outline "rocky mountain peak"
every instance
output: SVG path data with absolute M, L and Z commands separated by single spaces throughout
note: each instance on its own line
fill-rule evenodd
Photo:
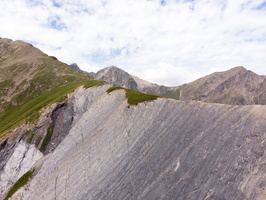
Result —
M 69 65 L 72 69 L 79 70 L 80 72 L 80 69 L 76 63 L 73 63 Z
M 133 77 L 123 70 L 119 68 L 114 66 L 110 66 L 99 71 L 95 74 L 94 78 L 98 80 L 102 80 L 107 82 L 112 85 L 117 86 L 128 88 L 138 91 L 138 86 L 136 82 L 133 78 L 131 78 Z

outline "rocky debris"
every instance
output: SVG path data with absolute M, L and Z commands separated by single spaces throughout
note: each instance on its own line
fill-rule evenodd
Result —
M 41 168 L 31 181 L 14 195 L 14 199 L 19 196 L 23 199 L 128 199 L 241 199 L 264 199 L 266 184 L 266 156 L 265 152 L 266 146 L 265 130 L 266 110 L 265 106 L 233 106 L 203 103 L 191 101 L 178 101 L 161 98 L 157 100 L 128 107 L 124 91 L 116 90 L 109 94 L 105 93 L 107 86 L 100 86 L 85 90 L 81 88 L 76 91 L 72 99 L 74 110 L 73 121 L 69 133 L 54 151 L 44 157 L 41 162 Z

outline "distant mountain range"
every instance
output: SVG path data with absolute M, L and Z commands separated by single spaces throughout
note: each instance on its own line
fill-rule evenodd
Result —
M 94 75 L 94 79 L 102 80 L 112 85 L 119 86 L 142 92 L 147 93 L 154 94 L 179 100 L 193 100 L 214 103 L 237 105 L 252 105 L 257 104 L 266 105 L 266 76 L 258 75 L 251 71 L 247 70 L 243 67 L 236 67 L 224 72 L 217 72 L 204 77 L 190 83 L 174 87 L 170 87 L 160 86 L 156 84 L 150 83 L 128 73 L 116 67 L 112 66 L 101 70 Z
M 0 200 L 52 200 L 56 199 L 75 200 L 97 199 L 120 200 L 180 199 L 185 200 L 218 200 L 223 199 L 246 200 L 250 199 L 265 200 L 266 192 L 266 137 L 265 76 L 258 75 L 240 66 L 224 72 L 214 73 L 190 83 L 175 87 L 160 86 L 140 79 L 116 67 L 109 67 L 90 75 L 81 71 L 76 64 L 68 65 L 58 61 L 55 57 L 47 55 L 26 42 L 0 38 Z

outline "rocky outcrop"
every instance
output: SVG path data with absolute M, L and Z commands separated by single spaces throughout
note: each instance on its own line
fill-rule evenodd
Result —
M 114 66 L 113 66 L 102 69 L 95 74 L 94 78 L 98 80 L 102 80 L 107 82 L 112 85 L 117 86 L 128 88 L 134 90 L 139 91 L 138 86 L 136 82 L 132 77 L 131 75 L 124 71 Z
M 114 66 L 112 66 L 103 69 L 97 72 L 94 77 L 95 79 L 100 80 L 106 81 L 108 83 L 115 86 L 118 86 L 145 93 L 157 95 L 176 99 L 179 99 L 179 88 L 177 87 L 170 87 L 160 86 L 141 79 L 128 73 L 121 69 Z
M 11 198 L 30 199 L 170 199 L 264 199 L 266 184 L 266 156 L 265 152 L 266 146 L 265 132 L 266 106 L 233 106 L 217 104 L 210 104 L 191 101 L 179 101 L 160 98 L 154 101 L 141 103 L 136 106 L 128 106 L 124 90 L 116 90 L 107 94 L 108 85 L 86 89 L 79 88 L 71 98 L 74 112 L 72 123 L 69 133 L 55 149 L 40 160 L 34 167 L 38 170 L 32 179 Z

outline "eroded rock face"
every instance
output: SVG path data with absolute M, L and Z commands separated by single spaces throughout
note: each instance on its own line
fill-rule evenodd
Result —
M 41 161 L 36 164 L 38 171 L 31 181 L 10 198 L 33 199 L 140 199 L 264 199 L 266 184 L 266 143 L 265 134 L 266 106 L 233 106 L 201 103 L 190 101 L 178 101 L 161 98 L 155 101 L 142 103 L 135 106 L 128 106 L 124 91 L 119 89 L 108 94 L 104 91 L 110 86 L 102 86 L 86 89 L 78 89 L 72 99 L 74 114 L 70 132 L 54 151 L 45 156 Z
M 25 173 L 29 170 L 30 170 L 33 165 L 41 158 L 43 157 L 43 154 L 37 149 L 36 149 L 34 145 L 25 143 L 22 139 L 15 145 L 13 153 L 12 151 L 11 156 L 7 161 L 7 162 L 4 167 L 1 171 L 0 178 L 0 189 L 1 193 L 0 198 L 2 199 L 4 198 L 3 194 L 8 191 L 6 190 L 10 187 Z

